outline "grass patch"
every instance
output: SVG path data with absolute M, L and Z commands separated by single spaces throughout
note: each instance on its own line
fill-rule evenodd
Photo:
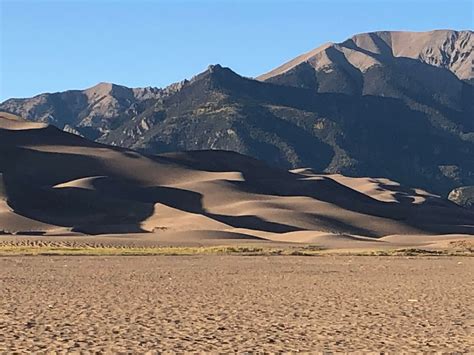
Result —
M 458 250 L 434 250 L 430 249 L 408 248 L 402 249 L 394 249 L 372 250 L 365 250 L 361 251 L 355 250 L 345 251 L 343 252 L 335 250 L 336 251 L 328 251 L 328 254 L 338 255 L 357 256 L 385 256 L 389 257 L 404 256 L 424 257 L 429 256 L 474 256 L 474 253 L 468 251 Z
M 141 256 L 152 255 L 175 256 L 210 255 L 236 255 L 259 256 L 323 256 L 328 255 L 351 256 L 469 256 L 473 256 L 473 252 L 446 250 L 431 250 L 411 248 L 405 249 L 363 250 L 325 250 L 313 245 L 301 246 L 293 246 L 285 248 L 278 248 L 263 246 L 213 246 L 191 247 L 144 247 L 122 246 L 85 246 L 29 245 L 4 244 L 0 246 L 0 256 L 56 255 L 65 256 L 71 255 L 82 256 Z
M 375 254 L 380 256 L 387 255 L 389 256 L 391 255 L 398 256 L 396 255 L 407 256 L 431 255 L 437 256 L 438 255 L 446 255 L 448 251 L 438 250 L 430 250 L 415 248 L 408 248 L 404 249 L 399 249 L 391 250 L 379 251 Z

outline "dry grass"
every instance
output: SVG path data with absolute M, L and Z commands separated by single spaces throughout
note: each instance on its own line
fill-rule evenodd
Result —
M 226 246 L 208 247 L 116 247 L 112 246 L 98 247 L 88 246 L 78 247 L 56 246 L 14 246 L 16 245 L 6 246 L 0 246 L 0 255 L 96 255 L 94 256 L 106 255 L 176 255 L 217 254 L 231 254 L 235 253 L 240 254 L 258 255 L 263 254 L 270 254 L 274 251 L 272 249 L 264 250 L 263 248 Z
M 0 256 L 55 255 L 126 256 L 153 255 L 185 256 L 194 255 L 233 255 L 255 255 L 269 256 L 273 255 L 290 256 L 313 256 L 336 255 L 361 256 L 473 256 L 474 252 L 470 249 L 442 250 L 433 250 L 414 248 L 377 250 L 347 249 L 323 249 L 315 245 L 295 246 L 280 248 L 264 246 L 252 246 L 248 245 L 184 247 L 170 246 L 143 247 L 127 246 L 119 246 L 99 244 L 74 243 L 70 244 L 62 243 L 28 242 L 6 242 L 0 243 Z

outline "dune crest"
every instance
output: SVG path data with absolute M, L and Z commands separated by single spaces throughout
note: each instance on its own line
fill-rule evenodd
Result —
M 13 130 L 20 130 L 39 129 L 47 127 L 47 125 L 42 123 L 38 123 L 27 121 L 18 116 L 8 113 L 4 112 L 0 112 L 0 129 Z

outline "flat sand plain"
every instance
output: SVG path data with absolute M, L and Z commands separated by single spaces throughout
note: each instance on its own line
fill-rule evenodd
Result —
M 287 256 L 243 256 L 199 255 L 195 256 L 67 256 L 12 256 L 0 258 L 0 352 L 91 351 L 111 352 L 188 351 L 421 351 L 474 352 L 473 321 L 474 259 L 469 257 L 394 257 L 330 256 L 309 257 Z

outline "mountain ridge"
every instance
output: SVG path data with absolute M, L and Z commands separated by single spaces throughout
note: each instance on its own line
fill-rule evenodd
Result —
M 352 63 L 368 56 L 382 64 L 369 66 L 365 72 L 355 68 L 342 52 L 326 46 L 335 64 L 330 72 L 317 72 L 311 63 L 304 61 L 283 73 L 263 81 L 244 77 L 220 65 L 211 65 L 202 73 L 163 89 L 152 88 L 132 89 L 103 82 L 86 90 L 40 95 L 32 99 L 8 100 L 0 105 L 0 110 L 17 114 L 31 121 L 53 124 L 62 129 L 102 143 L 130 148 L 148 154 L 185 150 L 215 149 L 230 150 L 258 158 L 276 166 L 291 168 L 307 166 L 321 172 L 346 174 L 353 176 L 385 176 L 409 185 L 427 189 L 445 195 L 455 187 L 474 184 L 474 87 L 448 70 L 410 58 L 395 58 L 383 63 L 383 53 L 388 50 L 381 37 L 356 35 L 344 42 L 347 50 L 350 43 L 379 53 L 370 55 L 350 49 Z M 377 32 L 387 40 L 389 32 Z M 410 48 L 408 54 L 417 52 Z
M 324 44 L 299 56 L 268 72 L 257 77 L 258 80 L 267 80 L 274 76 L 282 74 L 297 65 L 308 61 L 322 69 L 330 63 L 324 51 L 334 47 L 339 50 L 351 50 L 359 51 L 359 55 L 366 54 L 366 61 L 372 55 L 379 54 L 388 57 L 406 57 L 419 60 L 425 63 L 449 69 L 460 79 L 473 79 L 473 74 L 469 59 L 472 55 L 469 46 L 474 32 L 470 30 L 453 30 L 445 29 L 419 32 L 401 31 L 377 31 L 357 34 L 346 40 L 338 43 L 330 42 Z M 361 69 L 367 69 L 367 65 L 377 64 L 376 58 L 372 57 L 373 61 L 365 62 L 358 58 L 354 58 L 352 64 Z M 446 56 L 446 50 L 448 46 L 458 47 L 453 55 Z M 436 37 L 431 43 L 425 37 Z M 324 61 L 316 61 L 318 55 L 324 58 Z M 347 53 L 353 55 L 358 53 Z

